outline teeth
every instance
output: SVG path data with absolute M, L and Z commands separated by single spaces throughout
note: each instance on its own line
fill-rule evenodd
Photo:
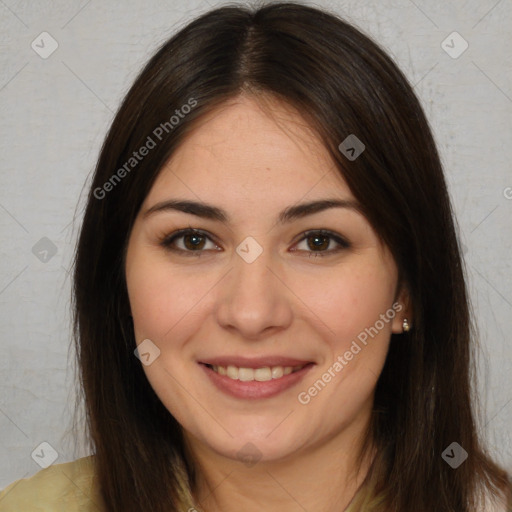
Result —
M 284 374 L 284 372 L 283 367 L 279 367 L 279 366 L 277 367 L 273 367 L 271 372 L 272 376 L 273 379 L 277 379 L 282 377 Z
M 227 367 L 227 376 L 232 379 L 237 380 L 239 376 L 239 369 L 231 365 Z
M 281 366 L 265 367 L 255 369 L 249 368 L 237 367 L 230 365 L 226 367 L 222 366 L 209 366 L 218 374 L 226 376 L 234 380 L 238 380 L 246 382 L 255 380 L 260 382 L 269 381 L 273 379 L 278 379 L 293 372 L 300 370 L 303 366 L 297 366 L 293 367 L 289 366 L 285 367 Z

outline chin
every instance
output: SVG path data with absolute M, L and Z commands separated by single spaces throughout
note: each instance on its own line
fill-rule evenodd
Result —
M 211 432 L 202 437 L 204 443 L 212 450 L 224 457 L 242 462 L 249 467 L 258 462 L 265 462 L 278 461 L 286 458 L 297 452 L 303 440 L 295 439 L 290 427 L 281 429 L 278 425 L 282 421 L 282 417 L 279 421 L 269 421 L 262 424 L 261 422 L 256 426 L 247 422 L 240 424 L 238 429 L 225 425 L 226 428 L 233 437 L 231 437 L 222 430 L 219 437 L 212 438 Z

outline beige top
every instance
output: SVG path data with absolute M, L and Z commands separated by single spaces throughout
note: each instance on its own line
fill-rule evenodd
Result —
M 105 512 L 106 508 L 100 494 L 97 480 L 94 473 L 93 456 L 87 456 L 68 463 L 55 464 L 43 470 L 28 478 L 15 481 L 0 492 L 0 512 Z M 489 501 L 482 512 L 507 512 L 505 504 L 494 504 Z
M 45 469 L 41 470 L 31 477 L 15 481 L 0 492 L 0 512 L 104 512 L 106 508 L 100 494 L 94 473 L 93 456 L 87 456 L 68 463 L 54 464 Z

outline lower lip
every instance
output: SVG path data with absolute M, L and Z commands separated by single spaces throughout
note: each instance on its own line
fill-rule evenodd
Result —
M 219 374 L 201 362 L 200 365 L 217 388 L 227 394 L 236 398 L 251 399 L 269 398 L 275 396 L 300 382 L 314 365 L 314 363 L 310 363 L 299 370 L 284 376 L 280 378 L 262 382 L 258 381 L 245 381 L 235 380 L 223 375 Z

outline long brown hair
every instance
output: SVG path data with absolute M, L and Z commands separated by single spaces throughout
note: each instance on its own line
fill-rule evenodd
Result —
M 193 506 L 191 491 L 195 477 L 192 461 L 187 457 L 179 424 L 158 399 L 134 354 L 135 342 L 124 273 L 124 256 L 129 235 L 139 209 L 161 168 L 197 121 L 208 112 L 242 92 L 260 99 L 270 95 L 296 108 L 318 135 L 377 233 L 394 255 L 400 278 L 410 292 L 415 327 L 405 335 L 392 335 L 388 356 L 376 390 L 370 437 L 379 449 L 366 480 L 350 510 L 393 511 L 475 512 L 480 491 L 493 495 L 508 492 L 508 476 L 485 453 L 479 441 L 472 402 L 472 326 L 459 243 L 439 156 L 428 124 L 418 100 L 406 78 L 388 56 L 370 38 L 335 15 L 319 9 L 293 3 L 276 3 L 254 8 L 231 6 L 214 9 L 189 23 L 161 47 L 142 70 L 120 106 L 102 148 L 89 193 L 74 266 L 74 317 L 76 348 L 90 439 L 103 498 L 110 512 L 183 510 Z M 440 455 L 455 440 L 470 456 L 456 469 L 452 469 Z M 365 152 L 351 162 L 337 147 L 351 133 L 365 144 Z M 147 143 L 150 136 L 154 145 L 145 157 L 132 162 L 133 152 Z M 177 122 L 169 120 L 186 104 Z

